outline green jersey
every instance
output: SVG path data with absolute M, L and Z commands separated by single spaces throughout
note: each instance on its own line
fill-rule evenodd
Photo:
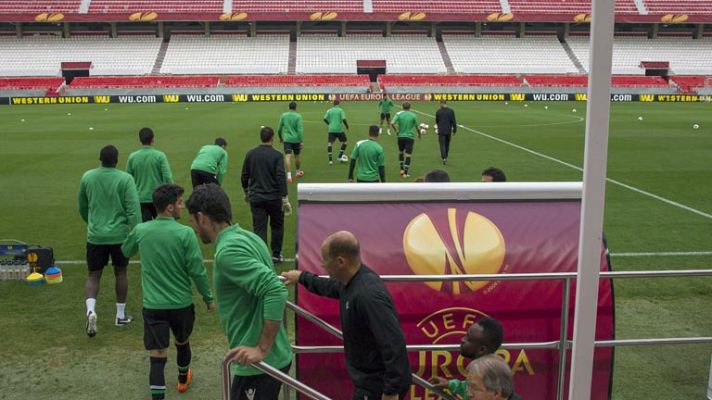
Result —
M 164 153 L 155 149 L 151 146 L 146 146 L 141 149 L 131 153 L 128 159 L 127 164 L 126 172 L 132 175 L 136 184 L 140 203 L 153 203 L 152 195 L 155 188 L 165 183 L 173 183 L 173 179 L 171 169 L 167 159 Z
M 288 111 L 281 115 L 278 126 L 278 134 L 280 139 L 287 143 L 303 143 L 303 120 L 302 115 L 294 111 Z
M 132 227 L 141 223 L 141 212 L 135 184 L 133 178 L 127 173 L 112 167 L 100 167 L 86 172 L 81 178 L 78 196 L 78 206 L 81 217 L 87 224 L 87 242 L 95 245 L 122 244 Z
M 357 143 L 351 154 L 351 159 L 357 162 L 358 168 L 357 179 L 363 181 L 376 182 L 380 180 L 379 167 L 385 165 L 384 158 L 384 152 L 382 146 L 374 140 L 369 139 L 367 140 L 362 140 Z
M 414 139 L 416 136 L 419 123 L 417 116 L 413 112 L 404 110 L 397 113 L 394 117 L 392 121 L 393 125 L 398 125 L 398 131 L 397 136 L 400 137 Z
M 275 272 L 270 252 L 261 238 L 235 224 L 222 230 L 216 239 L 215 262 L 213 274 L 213 285 L 216 296 L 220 319 L 227 336 L 229 347 L 258 345 L 265 320 L 282 321 L 288 293 L 285 285 L 280 282 Z M 284 326 L 280 324 L 279 331 L 271 348 L 264 361 L 272 367 L 283 368 L 291 362 L 292 356 L 289 340 Z M 232 369 L 234 375 L 247 376 L 261 374 L 259 370 L 249 366 L 243 366 L 235 364 Z
M 343 132 L 342 126 L 342 122 L 346 119 L 344 110 L 338 106 L 334 106 L 327 111 L 323 119 L 327 122 L 328 126 L 328 133 L 338 133 Z
M 448 382 L 448 388 L 452 394 L 458 395 L 464 400 L 470 400 L 467 391 L 467 381 L 462 381 L 454 379 Z
M 192 279 L 206 304 L 213 303 L 213 297 L 208 284 L 207 272 L 203 264 L 201 251 L 195 235 L 191 228 L 181 224 L 172 217 L 159 216 L 157 219 L 137 225 L 131 232 L 122 245 L 122 252 L 129 257 L 140 251 L 141 257 L 141 272 L 143 292 L 143 307 L 149 309 L 163 310 L 184 308 L 193 304 L 191 283 Z
M 191 166 L 191 170 L 197 170 L 207 172 L 216 176 L 218 183 L 222 184 L 223 177 L 227 171 L 228 159 L 228 155 L 224 148 L 218 145 L 204 145 L 199 151 Z
M 387 98 L 384 98 L 379 101 L 378 105 L 381 113 L 386 114 L 392 113 L 391 112 L 392 108 L 394 104 L 391 100 Z

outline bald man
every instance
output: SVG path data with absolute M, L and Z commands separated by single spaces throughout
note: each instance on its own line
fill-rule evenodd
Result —
M 361 262 L 359 241 L 351 232 L 341 231 L 328 236 L 321 246 L 322 264 L 330 278 L 322 278 L 309 272 L 294 270 L 282 273 L 287 285 L 299 283 L 311 292 L 321 296 L 339 299 L 341 321 L 344 338 L 344 347 L 348 372 L 355 387 L 352 398 L 362 400 L 393 400 L 404 397 L 411 384 L 411 374 L 404 337 L 396 310 L 388 290 L 378 275 Z

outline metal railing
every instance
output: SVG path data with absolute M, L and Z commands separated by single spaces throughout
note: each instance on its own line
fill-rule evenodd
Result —
M 553 272 L 551 273 L 481 274 L 459 275 L 385 275 L 380 277 L 386 282 L 426 282 L 540 280 L 563 280 L 563 289 L 560 332 L 560 340 L 544 342 L 506 343 L 500 347 L 504 349 L 557 349 L 559 353 L 559 365 L 557 381 L 557 400 L 563 400 L 567 357 L 567 350 L 572 346 L 572 341 L 568 339 L 568 326 L 570 303 L 571 281 L 577 279 L 577 272 Z M 712 268 L 702 270 L 664 270 L 642 271 L 609 271 L 600 273 L 600 279 L 655 278 L 712 277 Z M 705 344 L 712 343 L 712 337 L 682 337 L 678 338 L 652 338 L 605 340 L 595 341 L 595 347 L 670 345 L 689 344 Z M 320 400 L 329 398 L 288 375 L 261 362 L 253 366 L 274 377 L 294 389 L 312 398 Z M 343 333 L 337 328 L 292 302 L 287 302 L 287 307 L 296 313 L 334 336 L 343 339 Z M 343 346 L 302 346 L 294 345 L 292 348 L 295 354 L 316 353 L 343 353 Z M 430 351 L 434 350 L 451 351 L 459 350 L 459 345 L 407 345 L 407 351 Z M 445 399 L 453 399 L 449 395 L 437 388 L 421 377 L 413 374 L 414 383 L 431 391 Z M 229 368 L 230 360 L 225 359 L 223 363 L 223 384 L 224 400 L 229 400 Z

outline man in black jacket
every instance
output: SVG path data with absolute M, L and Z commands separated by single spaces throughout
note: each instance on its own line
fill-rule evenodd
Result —
M 455 134 L 457 129 L 455 114 L 453 110 L 449 108 L 445 100 L 440 100 L 440 108 L 436 113 L 436 128 L 438 136 L 442 161 L 443 165 L 446 165 L 449 151 L 451 136 Z
M 394 400 L 404 397 L 411 384 L 411 374 L 405 342 L 398 316 L 389 293 L 380 277 L 369 268 L 361 263 L 359 242 L 351 232 L 339 231 L 326 238 L 321 247 L 322 263 L 330 278 L 322 278 L 309 272 L 295 270 L 282 273 L 288 284 L 301 283 L 306 289 L 318 295 L 338 299 L 340 304 L 340 314 L 343 331 L 347 369 L 355 388 L 352 398 L 362 400 Z
M 245 193 L 245 200 L 250 203 L 253 220 L 253 231 L 267 243 L 267 225 L 269 220 L 271 232 L 271 249 L 274 263 L 280 263 L 283 259 L 281 253 L 282 249 L 284 230 L 284 215 L 291 215 L 291 206 L 288 200 L 287 185 L 283 154 L 272 147 L 274 135 L 273 128 L 263 126 L 260 132 L 261 144 L 247 153 L 243 163 L 241 179 L 242 186 Z

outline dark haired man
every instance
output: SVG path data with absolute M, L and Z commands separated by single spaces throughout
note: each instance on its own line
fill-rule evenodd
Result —
M 353 182 L 353 174 L 355 166 L 358 162 L 358 167 L 357 182 L 362 182 L 366 183 L 373 182 L 385 182 L 385 169 L 384 152 L 382 147 L 377 141 L 380 132 L 380 128 L 374 124 L 369 127 L 369 139 L 357 142 L 351 155 L 348 177 L 349 182 Z
M 192 354 L 189 339 L 194 326 L 195 316 L 191 284 L 191 279 L 200 293 L 209 311 L 213 311 L 215 306 L 208 282 L 207 273 L 202 260 L 202 255 L 197 239 L 190 228 L 178 222 L 184 208 L 182 196 L 184 191 L 182 187 L 172 184 L 162 184 L 153 191 L 153 202 L 158 212 L 158 218 L 135 227 L 122 245 L 122 251 L 126 258 L 141 252 L 141 273 L 143 293 L 144 345 L 150 356 L 149 383 L 152 400 L 164 399 L 166 390 L 164 368 L 167 361 L 167 349 L 170 343 L 170 332 L 173 332 L 177 354 L 178 380 L 177 388 L 180 393 L 187 391 L 192 378 L 192 372 L 190 365 Z
M 152 200 L 153 191 L 158 186 L 165 183 L 173 183 L 173 179 L 171 169 L 165 154 L 153 147 L 154 139 L 154 132 L 149 128 L 142 128 L 139 132 L 139 139 L 144 147 L 130 154 L 127 163 L 126 172 L 132 175 L 136 184 L 140 202 L 143 222 L 156 218 L 157 212 Z
M 485 317 L 478 320 L 476 323 L 469 326 L 466 334 L 461 340 L 460 354 L 473 360 L 497 352 L 503 341 L 503 329 L 500 323 L 496 319 L 489 317 Z M 450 380 L 440 377 L 435 376 L 430 380 L 435 386 L 442 389 L 447 388 L 454 394 L 461 396 L 465 400 L 469 399 L 467 391 L 467 381 L 454 379 Z
M 416 134 L 420 138 L 420 133 L 418 129 L 419 122 L 417 117 L 414 113 L 410 111 L 411 106 L 410 102 L 404 102 L 402 106 L 404 109 L 396 114 L 391 122 L 391 126 L 397 132 L 399 155 L 400 173 L 401 177 L 406 178 L 410 177 L 409 173 Z
M 412 379 L 405 341 L 397 313 L 390 294 L 379 276 L 361 262 L 359 241 L 350 231 L 339 231 L 327 237 L 321 245 L 322 265 L 330 278 L 322 278 L 312 273 L 295 270 L 282 273 L 287 285 L 299 283 L 312 293 L 339 300 L 341 322 L 344 335 L 344 347 L 348 372 L 355 387 L 352 399 L 367 400 L 379 399 L 386 400 L 395 400 L 404 396 L 410 387 Z
M 456 134 L 457 128 L 455 113 L 451 108 L 449 108 L 445 100 L 440 100 L 440 108 L 436 113 L 435 120 L 436 118 L 436 129 L 438 136 L 441 157 L 443 165 L 447 165 L 447 160 L 449 153 L 450 143 L 452 135 Z
M 254 232 L 267 243 L 267 226 L 269 222 L 271 233 L 271 246 L 273 262 L 278 263 L 282 261 L 282 249 L 284 230 L 284 215 L 291 215 L 291 206 L 288 200 L 287 183 L 285 179 L 284 163 L 283 154 L 273 148 L 274 130 L 269 127 L 262 127 L 260 133 L 261 144 L 255 148 L 247 152 L 242 166 L 241 182 L 245 197 L 251 208 Z
M 481 175 L 481 182 L 507 182 L 506 176 L 502 170 L 498 168 L 494 167 L 489 167 L 484 170 Z
M 201 148 L 191 165 L 191 179 L 193 188 L 199 185 L 204 184 L 213 183 L 221 185 L 228 166 L 228 154 L 225 149 L 227 146 L 227 142 L 224 138 L 217 137 L 213 145 L 206 145 Z
M 428 172 L 424 177 L 423 182 L 450 182 L 449 174 L 445 171 L 440 169 L 435 169 Z
M 133 318 L 125 313 L 125 308 L 128 290 L 127 268 L 129 259 L 122 254 L 121 245 L 132 228 L 142 222 L 138 196 L 133 178 L 127 173 L 117 169 L 119 151 L 114 145 L 108 145 L 101 149 L 100 154 L 101 167 L 87 171 L 81 178 L 78 194 L 78 207 L 80 215 L 87 224 L 87 239 L 86 252 L 88 275 L 85 285 L 87 317 L 86 332 L 90 338 L 97 334 L 97 316 L 95 307 L 103 269 L 108 263 L 110 256 L 113 265 L 116 279 L 116 312 L 115 325 L 120 327 L 129 324 Z
M 290 367 L 292 355 L 289 340 L 282 321 L 287 298 L 287 288 L 278 280 L 268 249 L 263 240 L 256 235 L 232 223 L 231 203 L 225 193 L 217 184 L 200 185 L 193 191 L 187 203 L 193 228 L 204 243 L 215 243 L 213 282 L 220 319 L 231 349 L 229 355 L 236 364 L 231 370 L 234 376 L 230 395 L 232 400 L 277 400 L 281 383 L 253 368 L 251 364 L 262 361 L 286 373 Z
M 278 134 L 280 142 L 284 144 L 284 153 L 286 174 L 288 183 L 292 183 L 291 166 L 291 157 L 293 152 L 295 158 L 296 178 L 302 177 L 304 173 L 301 169 L 301 161 L 300 154 L 303 147 L 303 117 L 296 111 L 297 107 L 297 102 L 289 102 L 289 110 L 281 115 L 278 126 Z
M 334 100 L 333 105 L 325 114 L 323 120 L 328 125 L 328 142 L 327 149 L 329 166 L 333 164 L 332 153 L 332 147 L 334 142 L 338 139 L 341 143 L 341 145 L 337 160 L 341 162 L 347 162 L 346 158 L 344 157 L 344 153 L 347 147 L 347 138 L 346 134 L 342 128 L 342 124 L 348 130 L 349 128 L 344 111 L 340 106 L 340 100 Z

